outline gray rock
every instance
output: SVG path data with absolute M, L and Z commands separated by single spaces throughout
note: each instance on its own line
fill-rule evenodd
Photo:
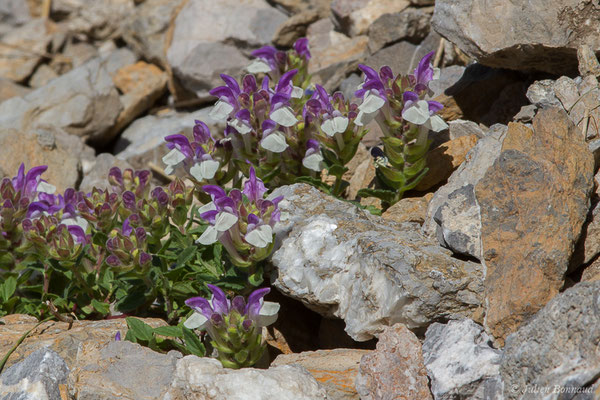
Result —
M 430 82 L 429 87 L 433 92 L 431 98 L 434 98 L 444 93 L 447 89 L 451 87 L 455 84 L 460 80 L 464 73 L 466 68 L 463 66 L 455 65 L 451 65 L 451 66 L 440 69 L 440 75 L 439 79 Z
M 210 99 L 208 91 L 214 87 L 222 84 L 218 74 L 223 73 L 238 76 L 249 62 L 244 53 L 240 49 L 247 50 L 269 44 L 278 27 L 288 18 L 285 14 L 269 6 L 265 0 L 248 0 L 241 3 L 236 0 L 224 0 L 216 2 L 211 0 L 191 0 L 181 9 L 176 18 L 171 43 L 167 51 L 167 58 L 174 75 L 185 89 L 194 93 L 199 99 Z
M 558 295 L 551 301 L 516 332 L 508 336 L 504 350 L 504 357 L 500 370 L 505 383 L 505 395 L 507 399 L 571 399 L 575 396 L 554 391 L 555 386 L 563 390 L 580 390 L 594 383 L 600 373 L 600 359 L 597 354 L 597 346 L 600 339 L 600 281 L 577 284 Z M 549 388 L 550 393 L 543 395 L 529 393 L 535 388 Z M 593 393 L 587 393 L 587 397 L 578 397 L 589 399 L 596 398 Z
M 0 24 L 5 24 L 12 27 L 18 26 L 23 24 L 29 21 L 31 17 L 30 11 L 27 3 L 21 0 L 5 0 L 0 3 Z
M 452 140 L 464 136 L 475 135 L 481 139 L 485 134 L 481 128 L 478 124 L 472 121 L 458 119 L 448 122 L 449 128 L 449 139 Z
M 412 329 L 423 327 L 440 318 L 453 319 L 472 316 L 475 309 L 481 305 L 482 289 L 482 270 L 479 264 L 453 259 L 449 252 L 421 235 L 418 223 L 397 223 L 377 218 L 350 204 L 336 200 L 307 185 L 297 184 L 276 189 L 271 196 L 284 195 L 280 208 L 286 220 L 277 229 L 277 249 L 271 259 L 276 268 L 272 277 L 273 285 L 286 295 L 302 301 L 306 306 L 325 316 L 342 318 L 346 324 L 346 332 L 356 341 L 364 341 L 376 336 L 387 326 L 400 322 Z
M 111 78 L 101 64 L 101 59 L 95 59 L 81 66 L 22 97 L 14 97 L 0 104 L 0 125 L 21 130 L 28 130 L 43 124 L 54 125 L 70 133 L 87 139 L 91 142 L 100 143 L 106 143 L 109 139 L 105 134 L 113 124 L 122 108 L 117 91 Z
M 496 125 L 491 127 L 487 134 L 477 142 L 475 146 L 467 155 L 466 160 L 450 177 L 447 184 L 438 189 L 429 204 L 427 215 L 422 231 L 429 236 L 437 236 L 439 243 L 458 253 L 465 254 L 481 259 L 481 224 L 480 209 L 474 194 L 474 187 L 483 177 L 488 169 L 500 154 L 507 126 L 501 125 Z
M 600 18 L 600 10 L 595 3 L 579 0 L 558 0 L 540 1 L 468 0 L 464 1 L 450 0 L 437 0 L 435 6 L 435 10 L 432 22 L 433 28 L 469 55 L 477 59 L 480 63 L 494 67 L 524 70 L 537 70 L 555 74 L 576 75 L 578 70 L 577 49 L 581 44 L 586 44 L 595 49 L 600 48 L 600 36 L 597 26 L 589 29 L 588 24 Z
M 103 153 L 98 155 L 94 161 L 89 163 L 89 170 L 84 175 L 78 189 L 86 193 L 91 192 L 94 187 L 101 189 L 108 189 L 110 186 L 108 182 L 108 174 L 111 168 L 116 166 L 123 170 L 127 168 L 133 168 L 127 161 L 119 159 L 109 153 Z
M 399 13 L 411 4 L 406 0 L 332 0 L 331 5 L 332 16 L 336 24 L 340 29 L 344 33 L 351 37 L 365 34 L 373 22 L 386 13 Z
M 529 87 L 527 91 L 526 96 L 531 103 L 541 108 L 548 108 L 561 105 L 560 101 L 559 101 L 554 92 L 554 81 L 549 79 L 546 80 L 536 81 Z
M 46 85 L 50 81 L 60 76 L 47 64 L 41 64 L 35 71 L 29 80 L 29 86 L 32 88 L 38 88 Z
M 76 361 L 68 378 L 68 388 L 70 396 L 79 400 L 107 400 L 114 399 L 117 394 L 119 399 L 130 400 L 140 400 L 159 399 L 167 390 L 175 376 L 176 363 L 182 354 L 174 352 L 163 354 L 151 350 L 138 344 L 127 341 L 112 341 L 106 343 L 88 342 L 80 345 Z
M 31 92 L 31 89 L 25 86 L 19 85 L 8 79 L 0 78 L 0 103 L 10 98 L 15 97 L 24 96 L 30 92 Z
M 515 122 L 527 123 L 531 123 L 533 120 L 538 109 L 536 105 L 531 104 L 529 105 L 523 106 L 519 112 L 513 118 Z
M 210 108 L 204 108 L 192 113 L 171 113 L 166 115 L 158 116 L 149 115 L 145 117 L 137 119 L 122 133 L 115 146 L 115 152 L 118 159 L 125 160 L 132 164 L 135 168 L 148 168 L 148 163 L 151 162 L 159 166 L 163 165 L 161 159 L 168 151 L 165 145 L 164 137 L 173 134 L 182 133 L 190 135 L 195 124 L 195 120 L 200 120 L 206 123 L 214 135 L 216 126 L 222 127 L 219 123 L 209 117 Z
M 423 357 L 431 382 L 431 389 L 435 400 L 467 399 L 478 400 L 502 400 L 503 387 L 499 372 L 502 359 L 502 352 L 491 347 L 491 338 L 484 332 L 483 327 L 468 319 L 458 321 L 451 321 L 446 324 L 434 323 L 427 329 L 423 346 Z
M 0 400 L 61 400 L 59 388 L 59 384 L 65 384 L 69 370 L 64 360 L 55 352 L 49 349 L 43 348 L 32 353 L 24 360 L 6 369 L 0 378 Z
M 358 86 L 363 83 L 363 79 L 357 73 L 353 73 L 342 81 L 340 85 L 339 89 L 344 95 L 347 100 L 354 98 L 354 93 L 358 90 Z
M 373 53 L 379 50 L 387 45 L 401 40 L 405 40 L 414 43 L 418 43 L 426 37 L 430 30 L 430 24 L 431 14 L 419 9 L 410 8 L 397 13 L 387 13 L 378 18 L 369 28 L 368 34 L 369 38 L 369 50 Z
M 171 385 L 162 400 L 181 400 L 193 398 L 219 400 L 327 400 L 326 392 L 305 369 L 297 365 L 287 365 L 272 367 L 266 370 L 247 368 L 238 370 L 226 369 L 221 366 L 220 362 L 214 359 L 191 356 L 186 356 L 177 362 L 177 367 Z
M 138 56 L 128 48 L 122 47 L 113 50 L 104 55 L 101 55 L 102 60 L 102 64 L 105 69 L 111 77 L 114 77 L 120 69 L 126 66 L 134 64 L 138 61 Z
M 136 12 L 131 15 L 123 25 L 123 38 L 130 48 L 134 50 L 137 55 L 164 68 L 168 67 L 167 66 L 165 51 L 165 36 L 174 12 L 182 2 L 181 0 L 147 0 L 136 7 Z

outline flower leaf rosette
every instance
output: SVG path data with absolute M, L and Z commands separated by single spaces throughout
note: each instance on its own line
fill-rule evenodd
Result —
M 427 172 L 425 157 L 430 145 L 428 134 L 430 130 L 436 132 L 446 129 L 447 125 L 440 116 L 435 114 L 444 107 L 438 102 L 424 99 L 429 92 L 429 82 L 435 78 L 436 70 L 430 65 L 434 51 L 424 56 L 413 73 L 407 76 L 400 75 L 394 76 L 390 67 L 386 66 L 382 67 L 379 72 L 365 65 L 358 65 L 365 75 L 365 80 L 355 95 L 363 99 L 354 123 L 364 125 L 374 119 L 382 129 L 384 149 L 377 149 L 372 152 L 376 159 L 377 176 L 382 188 L 378 190 L 364 189 L 359 192 L 360 195 L 378 197 L 389 205 L 398 201 L 404 192 L 415 187 Z
M 280 217 L 278 203 L 282 200 L 282 196 L 269 200 L 263 198 L 267 190 L 261 180 L 257 178 L 253 167 L 250 167 L 250 178 L 245 182 L 243 191 L 236 189 L 231 190 L 228 195 L 221 187 L 213 185 L 206 185 L 201 188 L 212 197 L 212 201 L 198 210 L 200 216 L 210 224 L 196 242 L 207 246 L 219 240 L 227 251 L 233 264 L 239 267 L 249 267 L 266 258 L 272 252 L 274 240 L 273 227 Z
M 206 330 L 212 339 L 211 344 L 218 352 L 218 358 L 224 367 L 231 368 L 239 368 L 252 366 L 258 361 L 265 350 L 265 346 L 262 342 L 262 327 L 270 325 L 276 321 L 280 304 L 264 301 L 263 297 L 271 290 L 267 288 L 257 289 L 250 294 L 247 303 L 242 296 L 236 296 L 231 301 L 219 287 L 209 284 L 208 286 L 212 293 L 212 297 L 210 301 L 202 297 L 196 297 L 186 300 L 185 304 L 196 312 L 184 322 L 184 326 L 190 329 Z

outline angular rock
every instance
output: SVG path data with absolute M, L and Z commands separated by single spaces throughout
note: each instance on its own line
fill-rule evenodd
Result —
M 6 369 L 2 374 L 0 381 L 0 399 L 7 400 L 15 399 L 26 400 L 62 400 L 60 386 L 65 386 L 69 370 L 64 360 L 54 351 L 44 348 L 40 348 L 22 361 Z
M 554 81 L 549 79 L 546 80 L 536 81 L 531 85 L 530 85 L 527 91 L 526 95 L 528 99 L 532 104 L 537 106 L 541 108 L 548 108 L 562 105 L 554 93 Z
M 588 210 L 593 182 L 593 158 L 581 136 L 564 111 L 557 109 L 549 109 L 538 112 L 533 123 L 533 130 L 523 125 L 511 123 L 502 145 L 502 152 L 475 187 L 475 195 L 481 211 L 481 252 L 486 268 L 486 329 L 502 344 L 504 338 L 557 294 L 564 281 L 564 276 Z
M 430 237 L 436 235 L 440 244 L 451 249 L 456 253 L 465 254 L 481 259 L 481 219 L 479 206 L 475 200 L 474 187 L 484 176 L 487 170 L 494 162 L 501 152 L 501 147 L 508 127 L 501 125 L 496 125 L 491 127 L 487 134 L 476 143 L 475 147 L 466 155 L 466 161 L 448 178 L 448 183 L 437 190 L 429 204 L 427 215 L 423 228 L 423 232 Z
M 432 398 L 428 385 L 427 372 L 425 368 L 420 341 L 405 325 L 396 324 L 385 329 L 380 337 L 375 351 L 362 357 L 359 373 L 356 379 L 356 388 L 362 400 L 393 399 L 419 399 L 426 400 Z
M 333 25 L 329 20 L 325 21 L 321 20 L 310 26 L 307 35 L 311 45 L 311 53 L 312 57 L 309 64 L 309 72 L 313 77 L 313 82 L 323 85 L 326 89 L 331 90 L 337 88 L 349 72 L 357 68 L 358 63 L 362 62 L 368 54 L 368 37 L 363 35 L 351 38 L 333 30 Z
M 11 80 L 18 83 L 25 81 L 33 72 L 42 59 L 44 54 L 58 28 L 53 22 L 42 19 L 35 19 L 13 30 L 2 36 L 2 40 L 3 44 L 0 48 L 0 76 Z
M 331 3 L 331 10 L 334 17 L 341 30 L 349 36 L 355 36 L 365 34 L 368 30 L 370 25 L 381 16 L 388 13 L 396 13 L 401 11 L 408 7 L 410 3 L 406 0 L 333 0 Z
M 587 44 L 582 44 L 584 45 L 579 46 L 577 53 L 578 61 L 578 67 L 580 75 L 584 77 L 591 75 L 596 77 L 600 77 L 600 63 L 597 58 L 593 49 Z
M 325 316 L 342 318 L 346 324 L 346 331 L 354 340 L 364 341 L 376 336 L 388 325 L 401 322 L 412 328 L 425 327 L 434 320 L 441 318 L 454 319 L 469 316 L 481 305 L 482 275 L 481 265 L 452 258 L 449 252 L 421 235 L 417 223 L 398 224 L 375 217 L 353 205 L 336 200 L 307 185 L 297 184 L 276 189 L 272 195 L 285 195 L 280 207 L 286 220 L 277 228 L 277 250 L 271 257 L 276 268 L 272 277 L 274 286 L 287 296 L 300 300 L 308 307 Z
M 591 282 L 600 280 L 600 262 L 597 258 L 589 265 L 583 270 L 581 277 L 581 282 Z
M 432 25 L 435 30 L 455 44 L 464 52 L 477 59 L 480 63 L 494 67 L 524 70 L 537 70 L 557 74 L 577 74 L 577 48 L 582 44 L 586 44 L 595 49 L 600 48 L 600 36 L 597 27 L 589 28 L 587 21 L 596 21 L 600 16 L 600 8 L 591 2 L 579 0 L 556 0 L 543 2 L 519 1 L 508 2 L 501 0 L 470 0 L 458 2 L 454 0 L 437 0 Z
M 101 189 L 109 189 L 110 185 L 108 181 L 108 174 L 111 168 L 116 166 L 122 170 L 133 167 L 126 161 L 119 159 L 109 153 L 100 153 L 90 165 L 90 169 L 84 176 L 79 186 L 79 190 L 87 193 L 91 192 L 94 187 Z
M 315 10 L 319 12 L 320 18 L 325 18 L 329 16 L 330 12 L 330 8 L 331 0 L 271 0 L 270 3 L 274 4 L 282 8 L 292 15 L 300 13 L 306 11 L 311 10 Z
M 444 143 L 428 152 L 426 156 L 428 171 L 421 181 L 416 185 L 415 190 L 421 191 L 425 191 L 447 180 L 455 169 L 459 167 L 465 160 L 466 155 L 475 145 L 479 139 L 477 135 L 471 135 L 469 136 L 462 136 Z
M 105 143 L 112 138 L 106 136 L 107 131 L 113 124 L 122 108 L 118 94 L 109 75 L 102 66 L 100 59 L 95 59 L 81 66 L 22 97 L 14 97 L 0 104 L 0 125 L 26 131 L 33 129 L 37 126 L 46 124 L 58 127 L 71 134 L 79 136 L 95 143 Z
M 349 100 L 355 98 L 354 93 L 358 90 L 358 86 L 364 81 L 357 73 L 353 73 L 343 80 L 340 85 L 338 89 L 340 91 L 344 94 L 345 99 Z M 362 142 L 364 144 L 364 137 Z
M 122 133 L 115 146 L 116 158 L 127 161 L 137 169 L 147 169 L 149 162 L 161 167 L 163 167 L 162 158 L 168 151 L 164 141 L 164 136 L 180 133 L 191 135 L 196 120 L 201 120 L 207 124 L 213 134 L 217 132 L 216 127 L 222 127 L 219 122 L 210 118 L 208 114 L 212 108 L 204 108 L 192 113 L 170 113 L 158 116 L 150 115 L 136 120 Z
M 299 365 L 306 369 L 326 390 L 329 400 L 358 400 L 359 396 L 355 388 L 355 380 L 358 373 L 361 358 L 372 351 L 355 349 L 335 349 L 333 350 L 322 350 L 307 352 L 280 355 L 271 363 L 271 367 L 283 365 Z
M 32 88 L 38 88 L 43 86 L 53 79 L 57 78 L 59 75 L 47 64 L 41 64 L 32 75 L 29 80 L 29 86 Z
M 165 397 L 171 400 L 184 400 L 189 398 L 220 400 L 248 400 L 252 399 L 275 400 L 327 400 L 326 392 L 305 369 L 299 366 L 282 365 L 265 370 L 246 368 L 238 370 L 224 369 L 218 360 L 207 358 L 199 358 L 195 356 L 186 356 L 177 362 L 177 366 L 173 381 Z
M 600 318 L 599 305 L 600 281 L 577 284 L 558 295 L 542 308 L 535 316 L 507 338 L 500 370 L 505 384 L 505 398 L 509 400 L 523 398 L 541 398 L 540 395 L 524 394 L 532 388 L 549 388 L 549 393 L 545 393 L 544 399 L 588 399 L 597 398 L 598 393 L 597 388 L 591 387 L 600 373 L 600 359 L 597 354 L 597 346 L 600 339 Z M 584 391 L 582 397 L 575 397 L 576 390 Z M 560 395 L 560 390 L 572 392 Z M 555 392 L 554 387 L 560 389 Z
M 66 363 L 68 367 L 72 369 L 76 361 L 79 346 L 85 343 L 92 343 L 96 344 L 114 341 L 114 336 L 118 330 L 123 334 L 127 331 L 127 325 L 124 319 L 110 319 L 112 320 L 89 321 L 75 321 L 70 330 L 68 323 L 49 321 L 44 323 L 34 330 L 17 348 L 8 360 L 6 368 L 21 361 L 38 349 L 45 348 L 55 351 Z M 30 322 L 21 318 L 16 321 L 3 317 L 5 325 L 0 324 L 0 354 L 5 354 L 24 333 L 34 328 L 37 322 Z M 167 325 L 165 321 L 154 318 L 144 318 L 144 322 L 153 327 L 163 326 Z
M 526 105 L 528 106 L 523 106 L 519 112 L 513 118 L 514 122 L 528 123 L 532 122 L 534 117 L 537 110 L 537 106 L 533 105 Z
M 427 330 L 423 344 L 423 354 L 424 362 L 431 380 L 431 389 L 435 400 L 467 399 L 492 400 L 503 400 L 503 387 L 500 375 L 500 364 L 502 360 L 502 351 L 492 348 L 490 337 L 486 334 L 481 326 L 468 319 L 457 321 L 451 321 L 446 324 L 434 323 Z
M 10 177 L 15 176 L 21 163 L 25 163 L 26 169 L 41 165 L 48 165 L 48 170 L 44 173 L 43 178 L 56 187 L 58 192 L 62 192 L 69 187 L 74 187 L 79 182 L 81 173 L 81 163 L 80 154 L 71 152 L 69 146 L 57 141 L 54 133 L 47 129 L 37 129 L 33 131 L 21 131 L 13 129 L 0 129 L 0 166 Z M 70 136 L 63 132 L 62 135 Z
M 415 222 L 422 226 L 426 218 L 427 209 L 429 202 L 433 196 L 433 193 L 428 193 L 422 197 L 404 198 L 390 207 L 382 214 L 382 218 L 391 220 L 399 223 L 406 222 Z
M 123 109 L 117 118 L 115 124 L 111 129 L 107 136 L 116 137 L 120 131 L 132 121 L 151 107 L 166 91 L 167 79 L 167 75 L 154 65 L 140 61 L 135 64 L 124 67 L 118 70 L 113 78 L 113 82 L 122 94 L 119 99 L 123 105 Z
M 119 399 L 132 400 L 162 399 L 173 380 L 178 359 L 182 357 L 179 352 L 170 352 L 166 354 L 161 354 L 141 345 L 127 341 L 113 341 L 103 343 L 84 343 L 77 352 L 77 357 L 71 369 L 68 380 L 69 395 L 79 400 L 111 400 L 117 395 Z
M 275 33 L 272 41 L 274 45 L 282 47 L 291 47 L 297 39 L 306 35 L 306 31 L 309 24 L 313 23 L 319 19 L 319 13 L 315 10 L 308 10 L 301 13 L 295 14 L 281 25 L 280 25 Z
M 12 27 L 18 26 L 23 24 L 27 22 L 31 19 L 31 15 L 30 10 L 26 2 L 19 0 L 4 0 L 0 5 L 0 24 L 5 24 Z
M 420 9 L 409 8 L 400 12 L 383 14 L 372 23 L 368 30 L 369 42 L 369 50 L 374 53 L 387 45 L 401 40 L 405 40 L 414 43 L 418 43 L 428 35 L 430 30 L 430 24 L 431 15 Z
M 287 18 L 283 13 L 269 6 L 265 0 L 248 0 L 241 3 L 236 0 L 222 0 L 217 2 L 210 0 L 189 0 L 181 9 L 175 18 L 173 34 L 167 52 L 167 58 L 172 70 L 173 75 L 186 90 L 194 93 L 200 99 L 210 99 L 209 90 L 222 84 L 219 74 L 224 73 L 237 76 L 250 61 L 239 48 L 255 48 L 269 44 L 276 30 Z
M 430 90 L 433 91 L 433 95 L 430 97 L 434 98 L 444 93 L 448 89 L 457 83 L 462 77 L 465 72 L 466 68 L 464 66 L 456 65 L 452 65 L 440 69 L 440 74 L 439 78 L 430 82 L 429 85 Z
M 458 119 L 459 120 L 450 121 L 448 122 L 449 128 L 449 137 L 452 141 L 457 138 L 462 137 L 474 135 L 478 138 L 482 138 L 485 134 L 479 125 L 471 121 Z
M 24 96 L 30 92 L 31 92 L 31 89 L 25 86 L 20 85 L 15 83 L 8 79 L 0 78 L 0 103 L 10 98 L 15 97 L 20 97 Z
M 99 56 L 98 49 L 94 46 L 88 43 L 80 42 L 82 43 L 67 44 L 64 49 L 62 54 L 70 59 L 70 65 L 74 68 L 76 68 L 95 58 Z
M 138 61 L 138 56 L 133 52 L 125 47 L 120 48 L 111 49 L 104 53 L 101 52 L 102 64 L 113 80 L 117 74 L 119 70 L 128 66 L 134 64 Z
M 146 0 L 135 8 L 135 13 L 131 14 L 122 26 L 123 32 L 123 38 L 129 47 L 134 50 L 138 57 L 142 57 L 150 62 L 165 68 L 169 65 L 166 60 L 165 41 L 170 22 L 184 0 Z

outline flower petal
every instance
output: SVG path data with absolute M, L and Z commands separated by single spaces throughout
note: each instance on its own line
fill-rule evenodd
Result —
M 272 228 L 268 225 L 262 225 L 257 228 L 246 234 L 245 237 L 246 242 L 258 248 L 264 248 L 268 246 L 273 240 L 273 233 Z
M 216 216 L 214 228 L 219 232 L 224 232 L 228 230 L 235 224 L 238 222 L 238 218 L 236 215 L 226 212 L 221 212 Z
M 255 59 L 246 67 L 246 71 L 253 74 L 262 73 L 267 73 L 271 71 L 271 69 L 270 65 L 261 59 Z
M 402 114 L 403 119 L 416 125 L 422 125 L 426 123 L 430 118 L 429 107 L 428 102 L 424 100 L 420 100 L 404 110 Z
M 277 320 L 278 314 L 280 307 L 279 303 L 264 301 L 258 315 L 253 318 L 256 322 L 257 326 L 262 327 L 267 326 L 273 324 Z
M 286 150 L 288 147 L 285 136 L 281 132 L 277 131 L 268 135 L 262 139 L 260 143 L 261 147 L 272 152 L 276 153 L 280 153 Z
M 199 329 L 201 330 L 206 328 L 210 323 L 208 319 L 203 315 L 197 312 L 193 313 L 190 317 L 184 321 L 184 326 L 189 329 Z
M 42 181 L 40 181 L 37 186 L 37 189 L 35 189 L 39 192 L 50 194 L 52 194 L 56 192 L 56 187 L 46 182 Z
M 294 86 L 292 91 L 291 96 L 293 98 L 302 98 L 304 91 L 301 87 Z
M 282 107 L 270 113 L 270 118 L 274 121 L 283 126 L 288 127 L 294 126 L 298 121 L 293 111 L 290 107 Z
M 338 133 L 342 133 L 346 131 L 348 124 L 348 118 L 342 116 L 338 116 L 331 119 L 327 120 L 321 125 L 321 129 L 329 136 L 331 137 Z
M 219 162 L 212 160 L 206 160 L 199 163 L 194 164 L 190 169 L 190 173 L 195 179 L 199 181 L 208 180 L 214 178 L 215 174 L 219 168 L 220 165 Z
M 439 132 L 443 130 L 448 129 L 448 125 L 447 124 L 440 116 L 436 115 L 430 117 L 429 121 L 425 124 L 428 128 L 432 130 L 432 131 Z
M 202 214 L 209 211 L 213 211 L 217 209 L 214 203 L 212 201 L 208 203 L 199 208 L 197 211 L 198 214 Z
M 222 121 L 226 120 L 229 115 L 234 109 L 232 105 L 222 100 L 218 100 L 212 109 L 209 114 L 210 117 L 218 121 Z
M 215 227 L 213 226 L 208 226 L 206 230 L 203 233 L 196 241 L 196 243 L 199 243 L 205 245 L 209 245 L 215 243 L 218 239 L 219 233 Z
M 182 152 L 175 148 L 174 148 L 161 159 L 167 166 L 165 169 L 165 173 L 168 175 L 172 174 L 176 166 L 186 159 L 186 156 Z
M 385 100 L 377 95 L 373 94 L 374 93 L 369 93 L 364 99 L 363 103 L 357 108 L 361 111 L 363 111 L 366 113 L 373 113 L 379 110 L 385 104 Z
M 305 157 L 304 158 L 302 162 L 303 166 L 309 169 L 314 171 L 319 172 L 322 170 L 323 157 L 320 153 L 314 153 Z

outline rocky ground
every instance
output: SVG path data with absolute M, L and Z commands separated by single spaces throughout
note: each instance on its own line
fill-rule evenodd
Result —
M 220 84 L 219 73 L 241 76 L 253 50 L 269 43 L 285 48 L 304 35 L 310 39 L 313 81 L 351 96 L 361 79 L 356 65 L 391 66 L 394 73 L 411 72 L 424 54 L 436 49 L 435 66 L 442 68 L 440 79 L 431 86 L 450 128 L 436 136 L 428 160 L 430 171 L 418 187 L 379 218 L 300 183 L 280 188 L 272 195 L 285 194 L 279 207 L 290 217 L 278 227 L 272 284 L 282 305 L 279 322 L 264 332 L 270 354 L 261 369 L 225 370 L 217 361 L 173 352 L 163 355 L 129 342 L 114 342 L 114 332 L 127 330 L 124 320 L 77 321 L 69 331 L 63 322 L 47 322 L 35 329 L 11 357 L 0 379 L 0 399 L 370 399 L 600 399 L 600 174 L 600 66 L 593 50 L 600 51 L 600 6 L 592 0 L 535 1 L 511 0 L 346 0 L 0 0 L 0 177 L 14 175 L 20 163 L 49 166 L 45 178 L 61 190 L 71 186 L 86 191 L 103 184 L 110 166 L 152 169 L 158 182 L 165 179 L 160 160 L 166 153 L 163 136 L 183 132 L 190 133 L 196 119 L 220 128 L 208 115 L 214 100 L 207 91 Z M 367 148 L 379 144 L 379 130 L 374 123 L 348 173 L 348 199 L 374 179 L 374 168 Z M 7 352 L 22 334 L 36 325 L 34 317 L 12 315 L 0 319 L 0 356 Z M 145 320 L 154 327 L 166 323 L 160 320 Z

